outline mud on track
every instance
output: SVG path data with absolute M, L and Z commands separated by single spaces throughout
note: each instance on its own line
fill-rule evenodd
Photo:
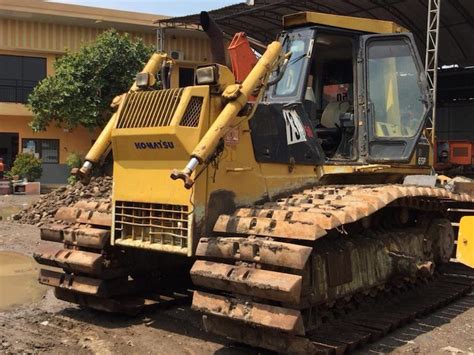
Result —
M 0 311 L 0 353 L 58 353 L 139 354 L 211 354 L 217 352 L 221 354 L 254 354 L 254 350 L 241 347 L 235 348 L 224 339 L 206 334 L 202 328 L 199 316 L 184 305 L 150 310 L 136 317 L 109 314 L 87 310 L 58 300 L 54 297 L 52 289 L 48 288 L 44 297 L 40 301 L 15 306 L 5 311 Z M 39 231 L 37 227 L 6 222 L 0 222 L 0 250 L 20 252 L 30 257 L 39 242 Z
M 217 354 L 221 355 L 236 354 L 270 354 L 266 352 L 240 346 L 222 338 L 206 334 L 202 328 L 199 315 L 189 310 L 186 305 L 151 310 L 134 318 L 86 310 L 55 299 L 50 288 L 43 298 L 36 302 L 16 306 L 5 311 L 0 311 L 0 353 L 27 353 L 132 354 Z M 360 350 L 359 354 L 387 352 L 398 354 L 414 353 L 423 354 L 449 354 L 454 353 L 465 354 L 474 353 L 474 295 L 470 295 L 440 310 L 434 314 L 419 320 L 389 335 L 380 341 Z M 39 231 L 37 227 L 6 222 L 0 222 L 0 250 L 12 251 L 31 256 L 39 241 Z

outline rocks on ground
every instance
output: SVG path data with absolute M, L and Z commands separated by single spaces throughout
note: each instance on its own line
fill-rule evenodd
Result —
M 40 226 L 46 223 L 53 222 L 55 214 L 60 207 L 68 207 L 73 205 L 80 200 L 87 200 L 94 201 L 108 199 L 110 198 L 112 186 L 112 177 L 107 176 L 105 177 L 96 177 L 92 178 L 89 184 L 85 185 L 79 182 L 73 185 L 61 187 L 43 196 L 36 202 L 27 208 L 14 215 L 12 219 L 20 223 L 29 224 Z

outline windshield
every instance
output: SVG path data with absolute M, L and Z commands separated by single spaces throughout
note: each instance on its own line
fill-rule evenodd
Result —
M 395 40 L 382 40 L 372 41 L 368 47 L 368 83 L 369 99 L 373 110 L 375 135 L 379 137 L 411 137 L 415 136 L 423 122 L 426 108 L 422 101 L 423 93 L 419 84 L 419 73 L 408 43 L 400 38 Z
M 311 39 L 303 36 L 303 33 L 292 33 L 287 36 L 283 46 L 284 53 L 291 52 L 292 55 L 282 78 L 275 87 L 274 92 L 274 96 L 292 96 L 296 94 L 298 89 L 303 72 L 305 61 L 311 54 L 310 49 Z

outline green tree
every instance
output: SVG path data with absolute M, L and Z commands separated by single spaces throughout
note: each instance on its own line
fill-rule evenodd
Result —
M 153 52 L 153 47 L 147 45 L 141 40 L 134 40 L 127 34 L 120 34 L 114 30 L 108 30 L 100 35 L 94 43 L 83 47 L 76 53 L 68 53 L 58 59 L 55 63 L 55 75 L 46 78 L 37 85 L 28 99 L 28 107 L 34 112 L 34 117 L 30 125 L 34 131 L 45 130 L 51 122 L 69 128 L 73 128 L 80 125 L 90 129 L 103 127 L 107 122 L 112 112 L 110 105 L 114 97 L 128 90 L 137 74 Z

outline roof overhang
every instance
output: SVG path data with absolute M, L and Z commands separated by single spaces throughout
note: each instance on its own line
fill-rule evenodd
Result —
M 165 19 L 166 17 L 158 15 L 125 11 L 66 4 L 35 0 L 0 0 L 0 18 L 13 19 L 63 24 L 97 28 L 108 28 L 113 27 L 119 30 L 146 32 L 152 31 L 158 27 L 154 22 L 157 18 L 161 19 Z
M 231 36 L 236 32 L 245 31 L 247 35 L 268 44 L 282 29 L 282 16 L 290 14 L 307 11 L 314 11 L 332 14 L 367 18 L 394 22 L 408 29 L 413 33 L 421 53 L 425 50 L 427 13 L 428 0 L 281 0 L 254 0 L 254 5 L 250 6 L 245 3 L 240 3 L 209 12 L 225 33 Z M 474 1 L 469 0 L 450 0 L 442 1 L 441 10 L 439 53 L 440 65 L 457 64 L 461 66 L 474 65 Z M 158 20 L 158 24 L 163 27 L 196 26 L 199 22 L 199 14 Z

